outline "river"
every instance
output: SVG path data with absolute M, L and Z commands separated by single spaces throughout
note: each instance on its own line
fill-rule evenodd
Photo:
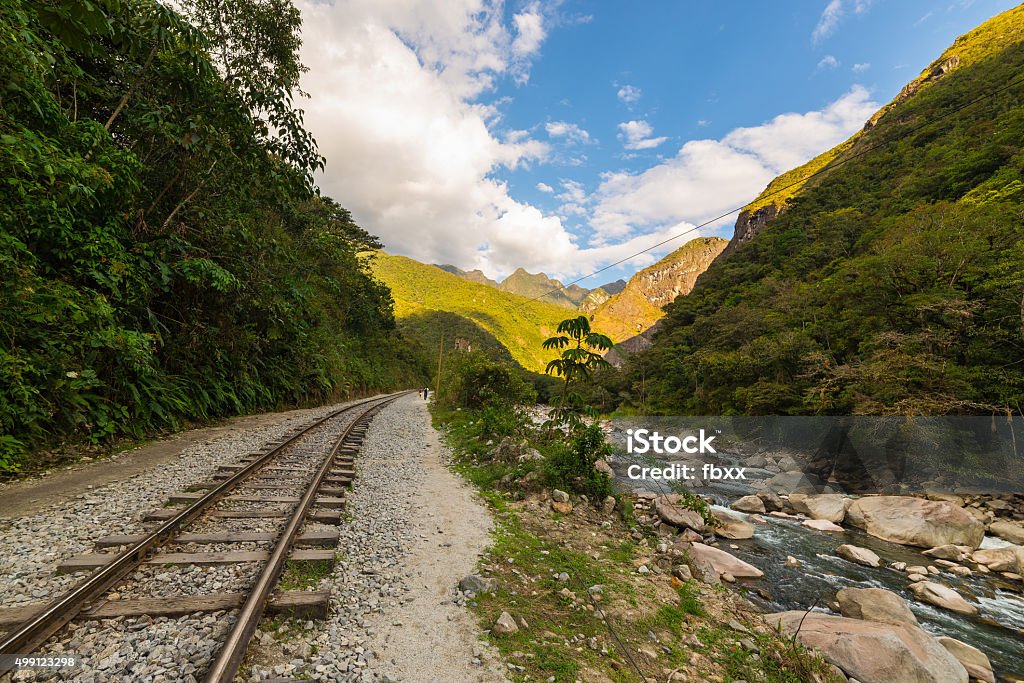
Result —
M 971 593 L 980 611 L 976 616 L 964 616 L 917 601 L 910 591 L 905 573 L 888 568 L 894 562 L 904 562 L 910 565 L 928 565 L 934 562 L 917 549 L 880 540 L 859 530 L 845 527 L 843 533 L 815 531 L 801 525 L 799 521 L 762 515 L 764 522 L 753 522 L 755 530 L 753 539 L 732 541 L 720 538 L 719 545 L 736 556 L 756 566 L 766 574 L 762 579 L 741 581 L 738 585 L 747 587 L 749 598 L 767 612 L 811 608 L 832 613 L 827 604 L 834 601 L 836 591 L 845 587 L 875 587 L 890 590 L 906 600 L 923 628 L 933 634 L 950 636 L 980 649 L 989 656 L 997 676 L 1024 676 L 1024 595 L 998 574 L 978 574 L 963 578 L 943 572 L 940 580 Z M 751 485 L 754 481 L 771 477 L 775 473 L 762 469 L 747 469 L 745 482 L 730 481 L 703 483 L 690 489 L 715 502 L 715 507 L 744 520 L 751 516 L 727 508 L 738 497 L 758 492 Z M 630 480 L 625 476 L 628 465 L 639 462 L 635 456 L 626 456 L 621 431 L 611 438 L 617 454 L 612 463 L 619 484 L 625 488 L 642 489 L 661 494 L 671 490 L 664 482 Z M 885 562 L 881 568 L 869 568 L 844 560 L 835 554 L 836 547 L 844 543 L 869 548 Z M 743 466 L 744 459 L 734 454 L 720 452 L 714 456 L 660 461 L 700 466 L 705 461 L 728 467 Z M 1004 543 L 987 535 L 983 547 L 995 547 Z M 795 568 L 784 566 L 787 555 L 795 557 L 801 564 Z

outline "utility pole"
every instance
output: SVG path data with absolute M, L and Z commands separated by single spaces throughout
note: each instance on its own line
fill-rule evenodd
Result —
M 442 363 L 443 351 L 443 331 L 440 336 L 438 364 L 437 377 L 435 391 L 435 402 L 439 396 Z

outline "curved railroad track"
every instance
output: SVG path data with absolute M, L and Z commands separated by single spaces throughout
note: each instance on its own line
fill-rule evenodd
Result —
M 104 537 L 96 542 L 97 550 L 114 550 L 80 555 L 67 559 L 57 569 L 64 572 L 91 571 L 88 577 L 50 603 L 0 610 L 0 632 L 7 631 L 0 643 L 0 654 L 26 656 L 38 650 L 71 621 L 136 616 L 178 616 L 195 613 L 237 609 L 237 616 L 204 678 L 210 683 L 234 680 L 252 637 L 267 609 L 279 614 L 310 617 L 326 615 L 330 593 L 315 591 L 274 591 L 288 563 L 333 563 L 339 533 L 329 525 L 339 523 L 347 489 L 354 476 L 354 460 L 372 418 L 378 411 L 407 392 L 365 400 L 343 407 L 230 464 L 222 465 L 211 480 L 171 496 L 167 504 L 144 517 L 157 525 L 147 533 Z M 224 564 L 246 564 L 251 580 L 246 591 L 122 599 L 112 591 L 129 583 L 145 589 L 147 567 Z

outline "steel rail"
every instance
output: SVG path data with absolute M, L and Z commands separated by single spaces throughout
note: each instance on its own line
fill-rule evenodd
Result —
M 338 416 L 380 399 L 373 398 L 339 409 L 316 421 L 290 437 L 267 453 L 247 465 L 132 546 L 114 561 L 97 570 L 86 579 L 46 606 L 38 613 L 7 634 L 0 644 L 0 654 L 30 654 L 51 636 L 72 620 L 95 599 L 115 585 L 144 562 L 152 551 L 165 544 L 227 493 L 273 460 L 283 449 L 315 428 Z
M 283 570 L 295 539 L 318 493 L 320 486 L 333 466 L 335 458 L 347 439 L 357 427 L 366 423 L 368 417 L 397 399 L 400 395 L 384 400 L 368 409 L 348 426 L 345 431 L 336 441 L 330 453 L 318 470 L 302 498 L 296 507 L 286 528 L 280 537 L 268 561 L 249 594 L 232 629 L 205 679 L 206 683 L 228 683 L 234 681 L 252 638 L 264 613 L 267 602 Z

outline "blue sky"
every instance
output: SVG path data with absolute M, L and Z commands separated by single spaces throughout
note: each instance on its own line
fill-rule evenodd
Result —
M 320 186 L 352 210 L 361 224 L 381 236 L 389 250 L 429 262 L 448 262 L 501 278 L 519 266 L 569 279 L 582 275 L 752 199 L 770 179 L 846 138 L 961 34 L 1017 3 L 1008 1 L 806 0 L 787 2 L 488 2 L 484 0 L 303 0 L 308 121 L 329 161 Z M 684 239 L 581 283 L 587 287 L 628 275 L 683 243 Z M 734 215 L 700 233 L 730 237 Z

